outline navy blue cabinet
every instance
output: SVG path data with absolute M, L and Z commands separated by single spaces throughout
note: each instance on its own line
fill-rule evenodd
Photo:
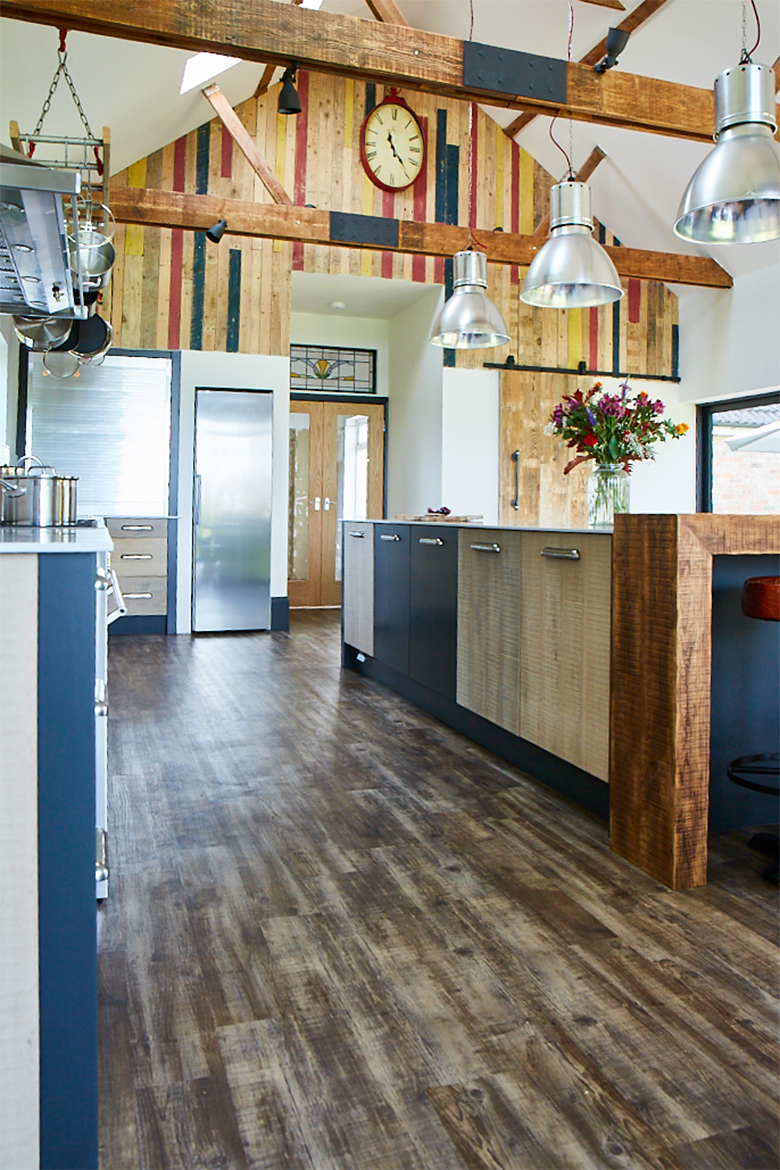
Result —
M 374 530 L 374 658 L 404 675 L 409 673 L 410 541 L 410 526 L 406 524 L 375 524 Z
M 411 529 L 411 572 L 409 626 L 409 676 L 417 682 L 454 702 L 456 697 L 458 529 L 452 527 L 448 531 L 444 525 L 416 526 Z

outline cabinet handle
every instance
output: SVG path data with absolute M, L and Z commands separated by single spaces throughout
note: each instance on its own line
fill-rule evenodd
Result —
M 121 554 L 120 559 L 125 560 L 148 560 L 153 559 L 153 554 Z
M 515 493 L 514 498 L 510 501 L 510 505 L 514 510 L 519 510 L 519 492 L 520 488 L 519 479 L 519 466 L 520 452 L 518 448 L 511 455 L 511 460 L 515 465 Z
M 146 599 L 151 599 L 153 595 L 151 592 L 138 592 L 134 593 L 130 592 L 125 592 L 124 595 L 125 600 Z
M 500 553 L 500 547 L 497 543 L 487 544 L 482 544 L 478 543 L 476 544 L 470 544 L 470 549 L 477 551 L 481 551 L 493 553 Z
M 576 561 L 580 559 L 580 553 L 578 549 L 566 549 L 550 547 L 546 547 L 541 550 L 541 556 L 556 559 L 567 559 Z
M 399 542 L 402 538 L 397 534 L 380 534 L 380 540 L 385 541 L 395 542 Z
M 350 531 L 349 533 L 350 537 L 359 538 L 364 538 L 364 532 L 360 531 Z
M 419 538 L 419 543 L 424 545 L 439 546 L 443 546 L 444 542 L 441 538 L 437 537 L 433 538 L 424 538 Z
M 121 526 L 121 531 L 153 531 L 153 525 L 149 524 L 126 524 Z

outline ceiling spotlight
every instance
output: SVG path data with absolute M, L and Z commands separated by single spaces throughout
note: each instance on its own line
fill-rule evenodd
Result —
M 469 249 L 455 253 L 454 259 L 454 291 L 443 307 L 434 326 L 430 342 L 443 348 L 472 349 L 500 346 L 509 342 L 510 338 L 504 321 L 499 311 L 484 291 L 487 287 L 487 258 L 484 252 Z
M 595 67 L 595 71 L 602 74 L 618 64 L 618 58 L 625 48 L 630 36 L 630 32 L 617 28 L 610 27 L 608 31 L 606 42 L 606 55 Z
M 777 125 L 775 113 L 775 76 L 771 67 L 746 61 L 719 74 L 714 83 L 716 124 L 714 135 L 717 144 L 697 169 L 682 198 L 674 228 L 675 233 L 683 239 L 704 244 L 747 244 L 780 239 L 780 152 L 773 138 Z
M 296 115 L 300 113 L 302 108 L 300 98 L 295 87 L 295 83 L 297 71 L 297 62 L 292 62 L 282 75 L 282 83 L 278 98 L 277 108 L 279 113 L 285 115 Z
M 214 243 L 219 243 L 223 236 L 227 227 L 227 221 L 222 219 L 205 232 L 205 234 L 207 239 Z
M 346 310 L 346 303 L 342 301 L 338 300 L 334 300 L 329 303 L 329 307 L 333 310 L 338 312 Z
M 579 308 L 610 303 L 620 299 L 624 293 L 615 266 L 607 253 L 592 237 L 591 191 L 587 183 L 567 180 L 551 187 L 551 203 L 550 238 L 536 255 L 527 272 L 520 297 L 524 302 L 541 307 L 560 309 Z

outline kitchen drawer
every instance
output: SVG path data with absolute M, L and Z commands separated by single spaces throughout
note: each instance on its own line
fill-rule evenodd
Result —
M 343 629 L 345 642 L 365 654 L 374 655 L 374 525 L 367 522 L 345 521 L 343 525 Z
M 113 540 L 163 538 L 167 538 L 168 526 L 168 518 L 157 518 L 107 517 L 105 523 Z
M 114 539 L 114 549 L 111 555 L 111 564 L 120 577 L 153 576 L 161 576 L 167 574 L 167 539 L 163 537 L 148 539 Z
M 459 532 L 457 692 L 457 703 L 516 735 L 520 734 L 520 695 L 521 533 L 502 530 L 461 528 Z
M 165 615 L 167 611 L 167 578 L 163 576 L 155 577 L 135 577 L 123 579 L 119 574 L 119 581 L 127 609 L 127 616 L 156 615 Z
M 521 584 L 520 736 L 607 782 L 609 774 L 611 577 L 611 535 L 598 533 L 522 532 Z

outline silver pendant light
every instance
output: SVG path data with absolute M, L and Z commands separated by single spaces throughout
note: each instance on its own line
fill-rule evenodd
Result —
M 433 328 L 431 343 L 444 348 L 473 349 L 501 346 L 509 342 L 510 338 L 502 315 L 484 291 L 487 287 L 487 258 L 484 252 L 469 249 L 455 253 L 454 259 L 454 290 L 442 309 Z
M 716 146 L 697 169 L 684 194 L 674 227 L 675 234 L 684 239 L 705 244 L 743 244 L 763 242 L 780 238 L 780 152 L 772 137 L 777 127 L 775 114 L 775 79 L 772 67 L 745 61 L 721 73 L 715 81 Z
M 614 265 L 606 252 L 592 237 L 591 193 L 588 184 L 569 179 L 551 187 L 551 236 L 535 257 L 528 269 L 520 296 L 522 301 L 536 306 L 559 309 L 580 308 L 611 303 L 623 297 L 621 282 Z

